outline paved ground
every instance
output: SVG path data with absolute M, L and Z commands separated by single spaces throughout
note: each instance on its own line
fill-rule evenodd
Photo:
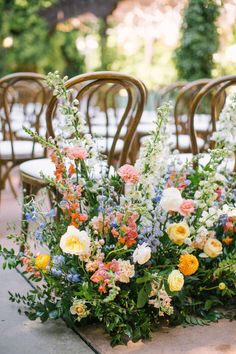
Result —
M 30 288 L 21 275 L 14 270 L 9 270 L 3 271 L 0 264 L 0 354 L 64 354 L 68 353 L 73 354 L 90 354 L 94 353 L 76 333 L 66 327 L 65 323 L 61 320 L 48 322 L 43 324 L 39 321 L 31 321 L 23 314 L 19 316 L 18 311 L 19 305 L 13 304 L 8 300 L 9 296 L 8 291 L 24 293 Z M 6 233 L 8 223 L 12 228 L 14 224 L 19 225 L 20 213 L 20 206 L 13 197 L 8 187 L 2 196 L 2 201 L 0 207 L 0 243 L 6 245 L 10 244 L 4 236 Z M 15 179 L 15 185 L 18 186 L 18 179 Z
M 0 267 L 0 354 L 90 354 L 94 352 L 83 342 L 79 336 L 65 326 L 63 321 L 49 322 L 42 324 L 37 321 L 33 322 L 28 320 L 24 315 L 19 315 L 17 311 L 18 306 L 8 301 L 8 290 L 22 292 L 28 291 L 29 286 L 19 274 L 15 271 L 3 271 Z M 109 346 L 109 339 L 101 327 L 92 326 L 81 329 L 81 333 L 86 337 L 88 342 L 102 354 L 142 354 L 146 351 L 146 354 L 236 354 L 236 322 L 231 322 L 223 320 L 218 323 L 203 327 L 189 327 L 185 328 L 179 327 L 170 329 L 166 328 L 159 332 L 154 333 L 152 341 L 141 343 L 131 344 L 127 347 L 123 346 L 119 346 L 113 349 Z M 7 223 L 19 225 L 20 213 L 20 207 L 16 201 L 12 196 L 8 188 L 2 196 L 2 201 L 0 207 L 0 243 L 6 245 L 10 244 L 5 237 Z M 18 179 L 15 178 L 14 184 L 19 188 Z

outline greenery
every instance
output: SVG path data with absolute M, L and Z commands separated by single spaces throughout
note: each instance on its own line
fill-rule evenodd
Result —
M 209 78 L 212 76 L 213 62 L 213 54 L 217 52 L 219 43 L 216 22 L 219 15 L 219 5 L 217 1 L 213 0 L 189 0 L 189 3 L 185 11 L 182 26 L 182 35 L 179 49 L 177 48 L 175 57 L 179 80 L 180 79 L 191 81 L 202 78 Z
M 193 160 L 179 167 L 177 158 L 168 165 L 168 141 L 170 104 L 158 108 L 155 127 L 135 166 L 126 164 L 111 174 L 103 166 L 101 153 L 98 149 L 97 141 L 84 132 L 84 121 L 78 109 L 79 103 L 65 87 L 66 78 L 61 79 L 57 72 L 48 74 L 48 83 L 61 103 L 58 107 L 65 118 L 60 140 L 46 140 L 26 129 L 34 139 L 50 149 L 50 156 L 55 165 L 55 177 L 47 181 L 57 190 L 59 196 L 51 211 L 46 211 L 44 197 L 40 203 L 30 196 L 25 201 L 25 223 L 31 221 L 36 226 L 28 236 L 31 242 L 23 241 L 20 254 L 0 246 L 0 256 L 4 258 L 3 266 L 11 268 L 20 267 L 30 281 L 35 282 L 35 287 L 25 295 L 10 293 L 10 300 L 27 306 L 25 313 L 31 320 L 39 319 L 44 322 L 49 319 L 63 318 L 69 326 L 82 325 L 93 322 L 101 322 L 111 337 L 112 345 L 149 338 L 153 329 L 162 323 L 192 325 L 204 325 L 228 316 L 225 310 L 235 309 L 236 283 L 236 212 L 235 175 L 230 176 L 219 168 L 224 159 L 229 156 L 231 150 L 216 145 L 216 149 L 209 152 L 209 162 L 202 167 L 193 168 Z M 18 244 L 22 242 L 22 235 L 9 235 Z M 45 253 L 35 254 L 39 245 L 44 245 Z M 232 121 L 229 129 L 233 130 L 236 122 Z M 236 96 L 232 96 L 235 105 Z
M 81 34 L 76 30 L 72 30 L 68 32 L 64 32 L 59 30 L 49 31 L 46 21 L 39 15 L 39 11 L 54 4 L 57 0 L 12 0 L 8 1 L 4 0 L 0 0 L 0 75 L 4 75 L 8 73 L 19 71 L 33 71 L 46 73 L 51 70 L 59 69 L 62 72 L 66 73 L 70 76 L 76 75 L 85 71 L 85 61 L 84 56 L 79 53 L 75 45 L 76 38 Z M 11 45 L 4 45 L 4 39 L 8 38 L 12 41 Z

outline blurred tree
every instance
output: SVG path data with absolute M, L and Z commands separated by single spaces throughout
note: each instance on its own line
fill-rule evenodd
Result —
M 189 0 L 189 4 L 185 11 L 182 26 L 182 35 L 180 45 L 175 54 L 175 61 L 179 79 L 191 81 L 202 78 L 210 78 L 212 74 L 213 62 L 213 54 L 217 51 L 219 43 L 216 22 L 219 15 L 219 2 L 212 0 Z
M 1 76 L 11 72 L 20 71 L 37 71 L 46 73 L 50 70 L 59 70 L 64 74 L 71 76 L 84 72 L 85 68 L 85 63 L 84 56 L 79 53 L 76 47 L 76 39 L 79 35 L 79 30 L 72 30 L 68 32 L 56 31 L 49 32 L 49 27 L 47 21 L 37 14 L 42 10 L 50 7 L 55 4 L 57 0 L 0 0 L 0 74 Z

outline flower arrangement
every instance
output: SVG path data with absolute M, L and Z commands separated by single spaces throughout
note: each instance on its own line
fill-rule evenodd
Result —
M 30 239 L 45 246 L 45 252 L 36 254 L 22 235 L 11 235 L 17 244 L 24 243 L 24 250 L 17 254 L 12 250 L 0 248 L 1 255 L 5 258 L 4 266 L 11 268 L 21 266 L 31 281 L 37 284 L 27 295 L 10 294 L 10 300 L 27 304 L 26 315 L 32 320 L 38 318 L 42 320 L 62 318 L 71 326 L 93 322 L 101 322 L 111 337 L 111 345 L 148 338 L 154 328 L 164 322 L 172 325 L 181 324 L 205 324 L 231 315 L 235 309 L 236 281 L 236 186 L 235 175 L 220 171 L 218 167 L 228 155 L 227 148 L 217 148 L 209 152 L 210 158 L 206 165 L 193 170 L 194 160 L 181 166 L 175 161 L 168 164 L 169 149 L 167 142 L 170 105 L 165 104 L 157 110 L 157 119 L 155 128 L 145 145 L 135 166 L 127 164 L 112 172 L 104 166 L 103 157 L 97 149 L 95 140 L 85 133 L 83 119 L 78 110 L 78 103 L 65 88 L 64 80 L 57 73 L 48 75 L 48 84 L 62 101 L 60 108 L 66 119 L 66 124 L 72 136 L 64 140 L 47 140 L 26 129 L 31 136 L 49 149 L 51 158 L 55 165 L 55 178 L 45 177 L 50 185 L 58 191 L 59 197 L 53 209 L 46 214 L 31 195 L 26 203 L 27 218 L 36 224 L 36 231 L 31 232 Z

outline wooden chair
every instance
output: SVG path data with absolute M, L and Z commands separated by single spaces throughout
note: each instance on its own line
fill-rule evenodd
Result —
M 132 152 L 132 145 L 136 129 L 141 117 L 146 99 L 146 90 L 142 82 L 128 75 L 115 72 L 97 72 L 93 73 L 88 73 L 76 76 L 66 82 L 66 87 L 74 89 L 76 93 L 75 97 L 80 101 L 80 106 L 84 111 L 87 123 L 87 129 L 92 135 L 96 135 L 97 126 L 93 123 L 97 115 L 103 125 L 104 136 L 106 141 L 104 152 L 107 156 L 108 166 L 112 165 L 118 167 L 122 165 L 128 161 L 130 152 Z M 45 175 L 53 176 L 53 166 L 49 159 L 42 159 L 37 162 L 31 160 L 21 164 L 20 169 L 24 192 L 24 196 L 37 193 L 39 189 L 47 185 L 39 172 L 43 171 Z M 114 117 L 114 112 L 110 118 L 110 112 L 106 108 L 108 107 L 109 93 L 112 93 L 114 99 L 114 93 L 123 89 L 126 95 L 126 102 L 119 118 L 117 117 L 117 123 L 113 127 L 115 131 L 114 134 L 110 134 L 107 129 L 111 128 L 110 122 Z M 48 135 L 54 138 L 56 134 L 55 129 L 57 122 L 56 116 L 57 110 L 58 99 L 54 96 L 50 102 L 46 113 L 47 127 Z M 98 96 L 103 89 L 103 97 L 102 102 L 98 100 L 99 104 L 105 107 L 105 121 L 101 116 L 101 112 L 96 105 L 92 105 L 92 110 L 90 109 L 93 98 L 97 95 Z
M 175 136 L 174 134 L 173 139 L 173 146 L 181 153 L 191 153 L 191 141 L 189 133 L 188 109 L 194 96 L 198 93 L 200 89 L 210 81 L 210 79 L 201 79 L 191 82 L 190 82 L 183 86 L 179 91 L 175 101 L 174 110 Z M 206 121 L 203 128 L 201 128 L 202 118 L 199 126 L 199 130 L 197 130 L 197 139 L 200 150 L 204 149 L 205 140 L 203 138 L 208 131 L 209 127 L 210 116 L 205 115 L 205 117 L 200 117 L 205 119 Z
M 195 117 L 197 109 L 202 99 L 211 93 L 211 113 L 212 133 L 216 131 L 216 122 L 221 111 L 225 103 L 226 91 L 228 87 L 236 85 L 236 75 L 228 75 L 211 81 L 202 88 L 194 98 L 189 108 L 189 116 L 190 132 L 192 151 L 193 155 L 197 155 L 199 152 L 199 147 L 197 142 L 197 138 L 195 126 Z M 236 172 L 236 161 L 234 167 L 234 172 Z
M 34 73 L 22 73 L 8 75 L 0 79 L 0 124 L 1 130 L 0 153 L 0 192 L 5 186 L 6 180 L 9 179 L 13 193 L 17 196 L 11 183 L 10 174 L 12 169 L 23 162 L 32 159 L 41 158 L 45 156 L 45 152 L 39 144 L 31 140 L 22 129 L 23 124 L 38 132 L 41 131 L 42 118 L 45 113 L 45 109 L 48 101 L 48 90 L 46 86 L 45 77 L 42 75 Z

